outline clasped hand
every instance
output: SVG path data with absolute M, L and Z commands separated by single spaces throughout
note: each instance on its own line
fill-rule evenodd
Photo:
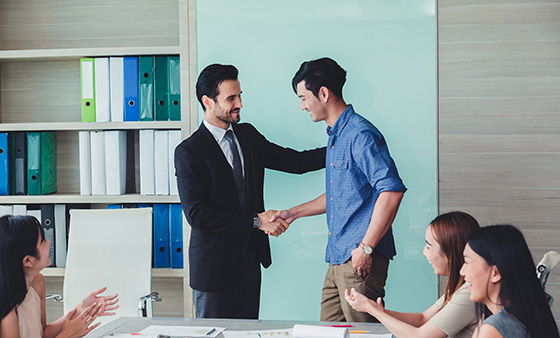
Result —
M 258 215 L 261 221 L 261 226 L 258 228 L 263 231 L 267 234 L 275 237 L 279 236 L 287 230 L 290 224 L 293 220 L 291 216 L 287 210 L 281 211 L 270 209 Z

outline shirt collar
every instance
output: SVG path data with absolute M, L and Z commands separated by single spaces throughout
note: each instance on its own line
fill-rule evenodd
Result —
M 329 136 L 334 135 L 338 136 L 342 131 L 347 124 L 350 118 L 354 113 L 354 112 L 353 108 L 351 104 L 348 104 L 344 111 L 342 113 L 337 119 L 332 127 L 328 126 L 326 131 Z
M 213 125 L 208 122 L 204 119 L 203 122 L 206 127 L 213 136 L 218 143 L 220 143 L 224 137 L 227 130 L 232 130 L 233 133 L 233 130 L 231 123 L 228 128 L 228 129 L 225 130 L 219 127 Z

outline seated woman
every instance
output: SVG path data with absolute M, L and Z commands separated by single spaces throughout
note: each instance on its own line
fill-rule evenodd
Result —
M 45 279 L 39 272 L 46 267 L 51 265 L 49 254 L 50 241 L 45 238 L 43 229 L 35 217 L 29 216 L 13 216 L 9 215 L 0 217 L 0 337 L 21 338 L 50 338 L 55 337 L 59 338 L 82 337 L 97 327 L 99 323 L 93 324 L 94 320 L 99 316 L 115 314 L 111 312 L 117 308 L 117 295 L 107 296 L 99 296 L 106 288 L 95 291 L 89 295 L 69 313 L 51 324 L 46 325 L 45 296 Z
M 470 235 L 464 251 L 465 263 L 461 270 L 461 274 L 469 285 L 471 300 L 480 304 L 477 312 L 482 321 L 474 337 L 535 338 L 545 337 L 550 338 L 559 337 L 559 332 L 541 286 L 536 277 L 535 266 L 531 254 L 523 236 L 519 230 L 510 225 L 498 225 L 481 228 Z M 492 315 L 484 320 L 484 305 Z
M 380 297 L 376 302 L 367 298 L 353 289 L 349 293 L 346 289 L 346 300 L 355 310 L 367 312 L 376 318 L 397 337 L 412 337 L 417 338 L 428 337 L 432 338 L 445 337 L 471 337 L 476 327 L 476 320 L 475 305 L 469 298 L 469 292 L 459 272 L 463 263 L 463 252 L 469 233 L 479 228 L 478 221 L 466 213 L 457 211 L 440 215 L 434 219 L 426 229 L 425 238 L 426 243 L 423 253 L 431 265 L 436 275 L 447 276 L 447 281 L 444 295 L 434 304 L 422 313 L 402 313 L 384 309 Z

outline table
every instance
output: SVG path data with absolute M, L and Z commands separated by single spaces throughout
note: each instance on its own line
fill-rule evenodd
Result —
M 154 317 L 150 318 L 136 317 L 121 317 L 99 328 L 88 335 L 87 338 L 100 338 L 111 333 L 128 333 L 140 331 L 151 325 L 178 326 L 206 326 L 227 327 L 228 330 L 242 331 L 253 330 L 267 330 L 292 328 L 296 324 L 319 325 L 330 325 L 338 323 L 329 322 L 291 321 L 269 320 L 244 320 L 222 319 L 205 319 L 183 318 L 166 318 Z M 353 325 L 352 330 L 362 330 L 369 331 L 373 334 L 390 333 L 382 324 L 362 323 L 347 323 Z M 217 338 L 225 338 L 221 333 Z

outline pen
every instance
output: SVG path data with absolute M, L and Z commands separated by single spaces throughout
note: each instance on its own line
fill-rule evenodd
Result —
M 340 324 L 342 325 L 325 325 L 323 326 L 330 327 L 351 327 L 354 325 L 343 324 L 345 325 Z
M 209 335 L 213 333 L 216 329 L 217 328 L 213 328 L 209 330 L 209 331 L 205 333 L 205 335 Z
M 354 331 L 350 330 L 349 333 L 368 333 L 371 331 L 366 331 L 360 330 Z

